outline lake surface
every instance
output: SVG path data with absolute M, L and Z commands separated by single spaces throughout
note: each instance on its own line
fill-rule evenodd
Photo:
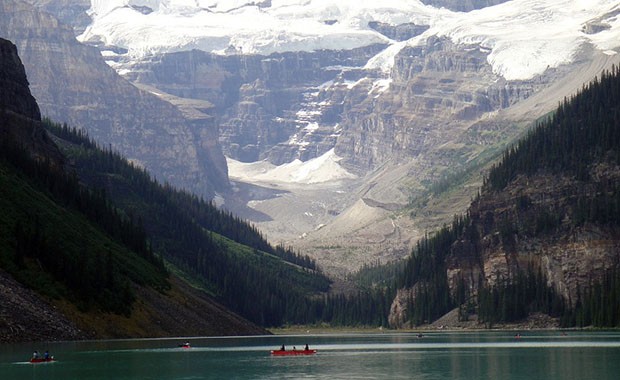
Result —
M 620 332 L 569 332 L 565 334 L 557 331 L 533 332 L 527 331 L 517 338 L 514 332 L 435 332 L 419 337 L 415 334 L 396 333 L 312 335 L 215 338 L 191 338 L 73 342 L 0 345 L 0 380 L 135 379 L 164 380 L 185 379 L 418 379 L 423 380 L 446 379 L 498 379 L 505 380 L 522 379 L 533 380 L 542 379 L 585 380 L 620 379 Z M 269 352 L 283 344 L 289 349 L 295 346 L 300 350 L 306 343 L 318 351 L 314 356 L 274 357 Z M 34 350 L 49 351 L 58 360 L 52 363 L 30 364 L 28 360 Z M 186 340 L 193 346 L 188 349 L 177 346 Z

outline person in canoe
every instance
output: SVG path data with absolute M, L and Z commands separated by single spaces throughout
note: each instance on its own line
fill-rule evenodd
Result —
M 46 352 L 42 355 L 37 351 L 35 351 L 32 356 L 30 360 L 31 363 L 42 363 L 51 362 L 55 361 L 55 358 L 49 354 L 49 351 L 44 351 Z
M 280 351 L 285 351 L 285 345 L 284 344 L 280 347 Z
M 310 349 L 307 344 L 306 344 L 304 348 L 298 350 L 294 345 L 293 349 L 289 350 L 284 350 L 282 346 L 279 350 L 273 350 L 271 351 L 271 355 L 278 356 L 289 356 L 308 355 L 312 355 L 314 354 L 318 351 L 314 349 Z

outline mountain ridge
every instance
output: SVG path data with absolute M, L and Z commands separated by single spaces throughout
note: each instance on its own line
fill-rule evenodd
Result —
M 326 166 L 313 169 L 317 175 L 335 162 L 324 155 L 333 149 L 338 164 L 356 177 L 311 184 L 270 182 L 263 173 L 245 171 L 248 166 L 218 167 L 230 171 L 231 186 L 215 195 L 218 205 L 254 221 L 272 241 L 302 249 L 339 277 L 348 274 L 362 264 L 403 258 L 425 231 L 449 222 L 454 211 L 464 210 L 468 199 L 475 194 L 482 173 L 497 155 L 541 116 L 549 112 L 563 99 L 617 60 L 617 5 L 614 1 L 578 2 L 551 1 L 542 3 L 531 0 L 461 2 L 469 11 L 457 13 L 455 1 L 392 2 L 285 2 L 272 1 L 253 5 L 245 1 L 231 2 L 133 1 L 121 2 L 82 2 L 92 18 L 86 29 L 82 19 L 70 21 L 80 39 L 101 49 L 103 60 L 136 85 L 157 93 L 185 99 L 192 114 L 207 113 L 220 133 L 196 134 L 190 139 L 197 146 L 218 144 L 229 159 L 244 162 L 258 162 L 256 168 L 269 163 L 283 167 L 297 159 L 306 163 L 298 168 L 305 170 L 322 158 Z M 436 206 L 411 211 L 436 183 L 460 173 L 469 173 L 472 180 L 455 194 L 453 204 L 435 197 L 427 202 Z M 168 34 L 135 33 L 135 28 L 149 28 L 164 19 Z M 407 219 L 408 212 L 430 217 Z M 133 22 L 118 26 L 118 22 L 129 16 Z M 252 15 L 263 22 L 242 22 Z M 48 9 L 62 0 L 45 1 Z M 175 184 L 181 173 L 167 178 Z M 324 248 L 339 246 L 335 251 Z
M 617 215 L 620 138 L 617 127 L 620 81 L 618 66 L 614 66 L 563 103 L 516 144 L 504 152 L 502 159 L 492 167 L 479 194 L 472 202 L 465 215 L 454 219 L 453 223 L 420 242 L 408 260 L 401 281 L 402 287 L 392 306 L 391 324 L 397 325 L 430 323 L 454 307 L 459 307 L 459 320 L 468 321 L 470 314 L 474 320 L 489 327 L 497 323 L 507 323 L 527 317 L 529 313 L 540 312 L 555 317 L 555 324 L 565 326 L 616 326 L 620 321 L 617 311 L 618 263 L 619 232 Z M 594 301 L 598 296 L 608 301 L 603 303 Z
M 150 92 L 140 90 L 120 77 L 104 63 L 98 50 L 79 43 L 75 38 L 73 29 L 51 15 L 28 3 L 15 0 L 8 0 L 1 3 L 0 35 L 15 42 L 26 67 L 32 90 L 44 115 L 56 121 L 85 129 L 102 144 L 112 144 L 133 162 L 149 169 L 155 176 L 163 181 L 173 181 L 177 186 L 189 189 L 206 197 L 212 197 L 216 190 L 222 191 L 229 187 L 225 160 L 217 143 L 217 128 L 209 117 L 187 121 L 179 109 Z
M 101 338 L 264 334 L 268 332 L 224 307 L 203 291 L 193 288 L 175 275 L 168 276 L 162 262 L 154 256 L 139 227 L 125 219 L 98 198 L 101 192 L 84 188 L 70 172 L 73 162 L 65 157 L 55 142 L 62 143 L 57 137 L 50 137 L 43 127 L 34 98 L 29 91 L 25 73 L 14 44 L 0 38 L 0 88 L 8 90 L 0 92 L 0 146 L 0 201 L 3 211 L 0 223 L 0 342 L 69 340 Z M 80 197 L 77 205 L 72 202 L 73 197 Z

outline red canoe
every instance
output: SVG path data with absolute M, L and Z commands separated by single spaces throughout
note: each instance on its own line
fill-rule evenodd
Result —
M 318 351 L 314 349 L 310 350 L 273 350 L 272 349 L 271 354 L 275 356 L 286 356 L 305 355 L 310 355 L 314 354 Z
M 53 358 L 46 358 L 48 359 L 42 358 L 31 358 L 30 361 L 30 363 L 40 363 L 53 362 L 56 360 Z

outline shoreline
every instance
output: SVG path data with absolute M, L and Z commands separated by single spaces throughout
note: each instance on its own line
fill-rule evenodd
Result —
M 555 331 L 560 332 L 567 331 L 618 331 L 620 328 L 598 328 L 590 326 L 584 327 L 572 327 L 564 328 L 552 326 L 546 327 L 530 327 L 506 325 L 489 328 L 480 327 L 478 328 L 435 328 L 431 326 L 422 326 L 418 328 L 397 329 L 370 327 L 327 327 L 305 326 L 298 326 L 271 328 L 267 330 L 274 335 L 319 335 L 342 334 L 405 334 L 428 333 L 451 333 L 458 332 L 465 333 L 488 332 L 500 332 L 505 331 L 509 332 L 526 331 Z
M 213 338 L 222 338 L 259 336 L 294 336 L 349 335 L 411 334 L 464 333 L 511 332 L 509 333 L 519 332 L 519 336 L 524 332 L 582 332 L 586 331 L 595 332 L 602 332 L 606 331 L 615 332 L 620 331 L 620 327 L 610 327 L 600 328 L 591 326 L 562 328 L 554 326 L 529 328 L 521 326 L 506 325 L 490 328 L 436 328 L 429 325 L 414 329 L 395 329 L 375 327 L 338 327 L 316 326 L 291 326 L 266 329 L 269 334 L 261 335 L 215 335 L 205 336 L 201 335 L 191 336 L 130 337 L 93 339 L 93 338 L 61 340 L 35 340 L 13 341 L 0 341 L 0 345 L 51 343 L 84 342 L 140 340 L 163 340 Z

